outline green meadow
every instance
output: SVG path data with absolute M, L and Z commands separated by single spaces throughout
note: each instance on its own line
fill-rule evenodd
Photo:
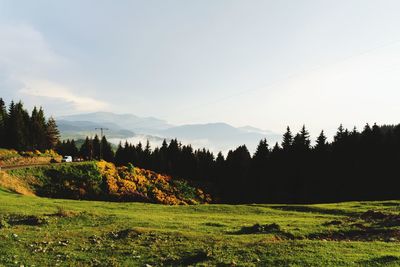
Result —
M 400 201 L 368 202 L 353 202 L 334 204 L 312 205 L 216 205 L 171 206 L 139 203 L 125 203 L 52 199 L 21 195 L 0 189 L 0 265 L 9 266 L 400 266 L 400 220 L 398 216 Z

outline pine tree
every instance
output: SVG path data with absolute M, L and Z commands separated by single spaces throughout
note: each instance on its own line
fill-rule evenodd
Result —
M 55 150 L 58 154 L 62 155 L 66 155 L 65 152 L 65 142 L 63 141 L 64 142 L 59 141 L 56 146 Z
M 46 149 L 46 119 L 45 119 L 43 110 L 41 107 L 38 111 L 36 107 L 34 107 L 31 117 L 30 122 L 30 141 L 32 149 L 35 149 L 42 150 Z
M 100 159 L 102 155 L 101 156 L 100 145 L 100 140 L 97 134 L 96 134 L 94 138 L 91 141 L 92 148 L 93 154 L 93 158 L 98 160 Z
M 277 141 L 272 149 L 271 153 L 274 154 L 276 154 L 280 152 L 281 150 L 280 146 L 279 145 Z
M 308 131 L 306 129 L 304 124 L 300 132 L 301 140 L 303 145 L 306 150 L 309 150 L 310 148 L 311 141 L 310 140 L 310 135 Z
M 146 141 L 146 145 L 144 151 L 144 152 L 146 155 L 150 155 L 151 153 L 151 148 L 149 140 Z
M 47 123 L 46 128 L 46 132 L 47 148 L 52 149 L 54 149 L 59 141 L 60 138 L 60 134 L 56 123 L 53 117 L 50 117 Z
M 223 165 L 225 161 L 223 154 L 220 152 L 217 154 L 216 161 L 216 165 L 219 166 L 223 166 Z
M 79 155 L 83 158 L 87 160 L 91 160 L 93 155 L 92 150 L 91 141 L 88 136 L 86 138 L 79 151 Z
M 383 140 L 383 135 L 381 130 L 379 126 L 375 123 L 374 124 L 371 131 L 372 139 L 374 145 L 380 145 Z
M 215 162 L 215 166 L 214 171 L 212 178 L 212 181 L 215 182 L 217 187 L 223 187 L 224 183 L 224 178 L 223 180 L 224 175 L 225 161 L 225 159 L 222 153 L 220 151 L 217 155 Z
M 119 166 L 124 164 L 124 155 L 123 157 L 124 152 L 124 148 L 122 147 L 122 143 L 120 142 L 117 148 L 115 155 L 115 164 Z
M 8 115 L 7 112 L 5 103 L 1 97 L 0 99 L 0 147 L 4 148 L 7 147 L 6 136 L 6 123 Z
M 9 108 L 9 116 L 7 122 L 6 138 L 9 143 L 8 147 L 13 148 L 17 150 L 26 150 L 29 143 L 29 114 L 24 110 L 22 102 L 18 102 L 16 105 L 12 101 Z
M 270 151 L 269 152 L 269 147 L 266 139 L 262 139 L 259 143 L 255 153 L 254 152 L 253 160 L 262 163 L 260 162 L 266 161 L 269 155 Z
M 342 124 L 341 123 L 336 134 L 334 137 L 334 141 L 336 142 L 340 142 L 341 141 L 345 138 L 346 132 Z
M 308 132 L 305 128 L 305 126 L 303 126 L 300 132 L 294 137 L 292 145 L 295 151 L 300 152 L 302 152 L 310 150 L 310 136 Z
M 326 150 L 328 146 L 327 141 L 327 137 L 325 135 L 323 130 L 322 130 L 316 141 L 315 150 L 320 151 L 326 151 Z
M 153 165 L 152 166 L 151 153 L 152 153 L 150 143 L 148 139 L 146 142 L 145 148 L 143 152 L 143 167 L 146 169 L 152 169 Z
M 107 140 L 105 136 L 103 136 L 101 141 L 102 153 L 102 157 L 105 161 L 112 162 L 114 161 L 114 153 L 112 149 L 111 145 Z
M 70 147 L 70 152 L 69 152 L 72 157 L 74 158 L 78 157 L 79 153 L 78 149 L 74 140 L 71 140 Z
M 288 125 L 286 133 L 283 135 L 283 139 L 282 146 L 283 150 L 287 150 L 286 151 L 290 149 L 292 145 L 293 141 L 293 136 L 290 130 L 290 128 Z
M 364 128 L 361 134 L 361 138 L 362 146 L 363 147 L 366 149 L 367 147 L 369 148 L 374 141 L 373 140 L 373 132 L 369 124 L 367 123 Z

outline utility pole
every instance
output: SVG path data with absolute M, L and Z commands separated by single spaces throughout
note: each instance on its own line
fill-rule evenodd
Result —
M 100 130 L 101 135 L 100 136 L 100 153 L 99 157 L 100 155 L 99 160 L 103 159 L 102 158 L 102 146 L 103 132 L 110 129 L 101 127 L 99 128 L 95 128 L 95 130 Z
M 89 152 L 90 150 L 89 156 L 91 162 L 93 159 L 93 140 L 92 135 L 89 140 Z

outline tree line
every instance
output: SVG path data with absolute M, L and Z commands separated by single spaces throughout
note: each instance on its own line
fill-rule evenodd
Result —
M 60 134 L 56 122 L 52 117 L 46 119 L 44 111 L 41 107 L 34 107 L 30 114 L 21 101 L 17 102 L 11 101 L 8 108 L 2 98 L 0 98 L 0 148 L 14 149 L 20 151 L 31 151 L 35 150 L 44 151 L 48 149 L 53 149 L 62 155 L 69 155 L 75 158 L 80 158 L 88 160 L 98 160 L 101 158 L 114 163 L 114 151 L 104 135 L 100 140 L 96 134 L 94 138 L 87 137 L 80 146 L 79 150 L 75 140 L 60 140 Z
M 221 152 L 216 155 L 206 149 L 195 149 L 190 145 L 182 145 L 176 138 L 169 141 L 164 140 L 161 146 L 152 149 L 149 143 L 133 145 L 127 142 L 118 146 L 115 153 L 104 135 L 101 139 L 97 136 L 83 140 L 65 140 L 61 142 L 56 123 L 53 118 L 46 119 L 42 108 L 34 108 L 30 115 L 21 102 L 11 102 L 8 108 L 0 97 L 0 147 L 20 150 L 36 150 L 54 149 L 62 155 L 69 155 L 89 160 L 104 159 L 119 165 L 126 165 L 130 163 L 138 167 L 177 177 L 208 186 L 219 197 L 220 202 L 233 203 L 265 203 L 269 202 L 294 203 L 333 202 L 351 200 L 363 200 L 396 199 L 400 198 L 400 181 L 398 168 L 400 160 L 400 125 L 395 126 L 385 125 L 366 125 L 360 132 L 356 129 L 349 130 L 340 125 L 332 142 L 328 142 L 323 130 L 316 140 L 315 145 L 311 145 L 310 135 L 305 127 L 294 135 L 288 126 L 280 144 L 269 145 L 266 139 L 260 141 L 255 153 L 251 155 L 246 146 L 242 145 L 231 151 L 225 157 Z
M 24 107 L 21 101 L 17 103 L 11 101 L 8 108 L 2 98 L 0 98 L 0 147 L 19 150 L 17 151 L 38 150 L 43 151 L 49 149 L 53 149 L 59 141 L 60 135 L 55 121 L 52 117 L 46 119 L 42 108 L 34 107 L 30 114 Z
M 82 144 L 80 144 L 79 149 L 76 141 L 72 139 L 72 140 L 68 139 L 58 143 L 56 147 L 57 154 L 72 156 L 75 159 L 80 158 L 84 160 L 98 160 L 103 159 L 109 162 L 114 162 L 114 152 L 111 144 L 107 140 L 104 135 L 101 139 L 96 135 L 92 138 L 86 137 Z
M 136 146 L 128 143 L 119 145 L 115 155 L 115 164 L 120 165 L 131 163 L 140 167 L 198 182 L 212 184 L 221 202 L 232 203 L 302 203 L 331 202 L 355 200 L 400 199 L 400 180 L 398 167 L 400 162 L 400 126 L 379 126 L 375 124 L 371 127 L 368 123 L 362 131 L 345 129 L 341 124 L 332 142 L 328 142 L 323 130 L 316 140 L 315 145 L 311 145 L 310 134 L 304 127 L 294 135 L 288 126 L 281 143 L 270 147 L 266 139 L 261 140 L 255 153 L 251 155 L 245 145 L 240 146 L 233 150 L 229 151 L 225 158 L 221 153 L 216 155 L 205 149 L 194 149 L 189 145 L 183 145 L 175 139 L 171 140 L 168 144 L 165 140 L 160 148 L 151 149 L 149 143 L 143 147 L 140 143 Z

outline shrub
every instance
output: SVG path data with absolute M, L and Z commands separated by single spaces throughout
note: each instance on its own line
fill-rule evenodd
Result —
M 102 191 L 101 187 L 102 183 L 102 177 L 95 163 L 86 163 L 82 164 L 76 164 L 72 165 L 68 164 L 55 166 L 51 168 L 44 169 L 43 175 L 46 180 L 44 185 L 38 189 L 38 193 L 45 196 L 54 197 L 78 199 L 97 199 L 102 195 Z

